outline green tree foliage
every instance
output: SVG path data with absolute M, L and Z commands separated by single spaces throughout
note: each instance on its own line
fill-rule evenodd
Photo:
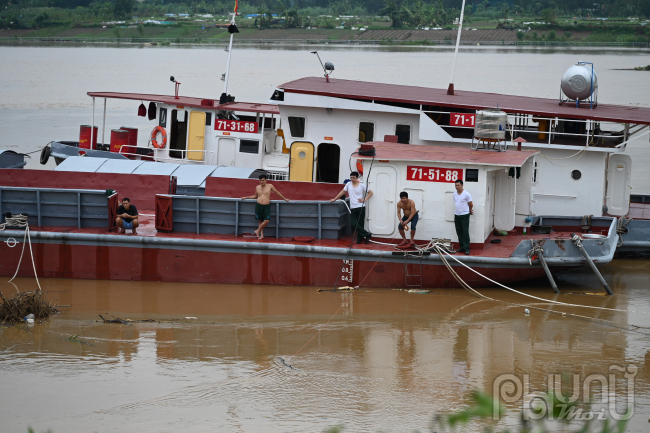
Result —
M 114 17 L 117 19 L 131 19 L 134 4 L 134 0 L 116 0 L 114 6 Z

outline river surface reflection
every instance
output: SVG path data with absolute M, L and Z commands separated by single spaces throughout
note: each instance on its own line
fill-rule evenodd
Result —
M 349 432 L 428 431 L 433 414 L 464 407 L 473 388 L 492 392 L 494 380 L 501 374 L 530 375 L 531 391 L 545 391 L 548 373 L 609 374 L 609 366 L 638 366 L 634 387 L 635 413 L 627 431 L 645 433 L 650 413 L 650 315 L 544 305 L 551 310 L 589 316 L 581 319 L 536 311 L 526 316 L 521 307 L 481 300 L 462 290 L 434 290 L 428 295 L 369 289 L 352 293 L 318 292 L 310 287 L 243 286 L 73 280 L 45 280 L 40 283 L 63 306 L 61 314 L 41 324 L 0 328 L 0 380 L 5 391 L 0 398 L 3 432 L 26 432 L 29 425 L 39 432 L 136 431 L 146 432 L 201 431 L 290 432 L 319 431 L 343 423 Z M 563 302 L 650 313 L 647 284 L 650 279 L 649 261 L 621 259 L 601 268 L 616 295 L 611 297 L 576 294 L 600 291 L 594 277 L 585 269 L 557 275 L 563 295 L 553 295 L 546 281 L 538 280 L 515 287 L 532 295 Z M 500 300 L 531 304 L 523 296 L 489 288 L 482 293 Z M 621 414 L 625 409 L 626 383 L 620 375 L 615 387 Z M 518 404 L 511 403 L 501 427 L 517 425 Z M 135 321 L 130 325 L 103 323 L 98 315 Z M 31 289 L 35 281 L 24 278 L 17 283 L 21 289 Z M 6 295 L 15 289 L 3 281 L 0 290 Z M 83 343 L 63 340 L 76 334 Z M 476 424 L 468 431 L 482 431 Z

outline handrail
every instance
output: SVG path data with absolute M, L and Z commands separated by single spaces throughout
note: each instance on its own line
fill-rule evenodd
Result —
M 194 150 L 172 149 L 156 149 L 150 148 L 154 150 L 154 160 L 167 160 L 179 162 L 184 165 L 186 161 L 190 161 L 193 163 L 203 163 L 203 165 L 212 165 L 215 157 L 214 151 L 204 150 Z M 182 158 L 176 158 L 169 156 L 169 152 L 200 152 L 204 154 L 204 158 L 200 161 L 188 160 L 186 156 Z M 124 155 L 129 155 L 141 157 L 151 157 L 151 156 L 134 153 L 126 152 L 122 152 L 122 149 L 127 146 L 123 146 L 120 150 L 119 154 Z M 162 152 L 166 151 L 168 155 L 167 157 L 158 156 L 156 151 Z M 206 156 L 207 154 L 211 154 L 210 162 L 208 163 Z M 148 147 L 139 147 L 145 149 L 151 149 Z
M 550 127 L 551 123 L 549 123 L 549 130 L 523 129 L 516 128 L 521 124 L 517 124 L 516 119 L 521 114 L 515 113 L 506 113 L 511 127 L 507 131 L 523 133 L 538 133 L 549 134 L 549 144 L 551 144 L 551 136 L 569 136 L 586 137 L 587 140 L 597 138 L 612 138 L 615 136 L 602 134 L 607 131 L 601 130 L 601 134 L 594 134 L 592 129 L 587 129 L 588 123 L 609 123 L 619 125 L 623 125 L 621 122 L 597 121 L 589 119 L 573 119 L 558 117 L 548 117 L 526 114 L 522 114 L 525 118 L 532 119 L 534 118 L 533 122 L 537 122 L 540 120 L 550 122 L 567 121 L 574 122 L 585 123 L 585 133 L 577 133 L 561 132 L 554 130 Z M 441 127 L 446 128 L 469 129 L 474 129 L 474 126 L 446 125 L 437 124 Z M 450 112 L 429 110 L 422 110 L 421 113 L 444 114 L 451 114 Z M 619 137 L 625 139 L 624 134 Z M 511 122 L 511 119 L 515 119 L 515 122 Z

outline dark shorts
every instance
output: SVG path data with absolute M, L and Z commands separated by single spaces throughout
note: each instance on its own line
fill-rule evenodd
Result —
M 255 216 L 256 220 L 263 221 L 270 220 L 271 210 L 271 206 L 270 204 L 266 205 L 262 205 L 258 203 L 257 202 L 255 209 Z
M 123 219 L 122 223 L 124 228 L 127 229 L 133 229 L 133 220 L 128 221 L 125 219 Z
M 415 232 L 417 224 L 418 223 L 419 215 L 417 212 L 413 217 L 410 222 L 410 229 Z M 405 221 L 409 218 L 407 216 L 403 216 L 401 221 Z M 400 226 L 401 227 L 402 227 L 401 223 Z

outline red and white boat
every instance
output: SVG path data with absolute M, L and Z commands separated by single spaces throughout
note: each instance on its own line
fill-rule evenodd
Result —
M 514 199 L 519 193 L 517 174 L 531 165 L 537 151 L 478 152 L 462 147 L 426 147 L 395 143 L 374 142 L 375 157 L 361 157 L 360 165 L 367 171 L 374 196 L 367 202 L 370 227 L 376 228 L 373 239 L 380 243 L 353 244 L 347 206 L 341 201 L 329 203 L 342 187 L 338 184 L 272 181 L 291 202 L 273 202 L 271 221 L 262 242 L 247 234 L 257 227 L 252 201 L 237 198 L 254 190 L 257 180 L 206 177 L 204 196 L 175 195 L 168 175 L 86 172 L 70 176 L 68 172 L 12 169 L 0 170 L 0 212 L 28 213 L 35 268 L 41 277 L 86 278 L 192 282 L 339 286 L 343 285 L 390 288 L 426 288 L 459 286 L 437 253 L 426 250 L 397 251 L 395 208 L 399 191 L 406 190 L 415 201 L 421 215 L 417 232 L 421 248 L 432 239 L 450 239 L 455 237 L 450 191 L 456 178 L 464 178 L 466 187 L 473 194 L 474 212 L 471 223 L 472 255 L 449 259 L 457 273 L 471 286 L 493 285 L 486 277 L 504 284 L 545 275 L 538 256 L 542 253 L 551 271 L 582 266 L 586 260 L 571 233 L 581 233 L 581 245 L 595 263 L 606 264 L 613 258 L 617 239 L 615 217 L 593 217 L 587 228 L 580 217 L 536 216 L 531 226 L 542 231 L 524 234 L 521 228 L 510 230 L 507 236 L 494 236 L 494 229 L 506 229 L 515 218 Z M 142 212 L 137 236 L 112 233 L 118 197 L 129 196 Z M 21 249 L 12 245 L 25 239 L 23 231 L 8 227 L 0 233 L 0 249 L 5 259 L 0 265 L 0 275 L 14 275 L 21 256 Z M 17 275 L 28 276 L 33 272 L 27 255 Z

